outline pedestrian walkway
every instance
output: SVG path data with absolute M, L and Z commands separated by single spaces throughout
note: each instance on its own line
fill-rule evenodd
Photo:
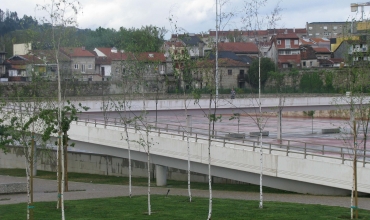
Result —
M 128 185 L 116 185 L 100 184 L 73 182 L 69 181 L 69 192 L 64 192 L 64 200 L 76 200 L 96 198 L 103 198 L 123 196 L 129 196 Z M 350 208 L 350 197 L 328 196 L 319 196 L 295 194 L 278 194 L 264 193 L 264 201 L 271 201 L 297 203 L 310 204 L 317 204 Z M 49 201 L 57 201 L 57 188 L 55 180 L 49 180 L 34 178 L 34 202 Z M 218 198 L 259 201 L 259 193 L 251 192 L 214 191 L 213 192 L 213 198 Z M 9 204 L 23 203 L 27 202 L 27 194 L 10 194 L 8 195 L 0 195 L 0 205 Z M 0 183 L 21 182 L 26 182 L 26 177 L 0 176 Z M 151 194 L 166 195 L 169 188 L 167 187 L 151 187 Z M 132 192 L 133 196 L 147 194 L 147 187 L 142 187 L 132 186 Z M 169 195 L 174 195 L 187 196 L 188 193 L 187 189 L 170 188 Z M 359 208 L 363 209 L 370 210 L 370 198 L 359 198 Z M 192 189 L 192 197 L 208 197 L 209 193 L 208 190 L 198 190 Z

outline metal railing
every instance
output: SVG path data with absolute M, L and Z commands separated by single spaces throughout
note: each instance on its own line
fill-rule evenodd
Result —
M 265 153 L 273 154 L 273 152 L 278 152 L 282 153 L 286 156 L 301 155 L 304 160 L 311 156 L 312 158 L 317 157 L 334 159 L 339 160 L 343 165 L 345 161 L 353 161 L 354 151 L 348 147 L 320 144 L 306 142 L 294 140 L 284 139 L 279 140 L 275 139 L 271 141 L 266 141 L 262 143 L 262 148 Z M 162 123 L 149 122 L 145 124 L 140 121 L 135 121 L 134 123 L 128 124 L 128 128 L 133 129 L 135 132 L 148 130 L 152 133 L 157 133 L 157 136 L 166 135 L 178 136 L 180 140 L 185 140 L 187 136 L 186 126 L 182 125 L 178 125 Z M 225 147 L 235 146 L 234 148 L 239 146 L 243 149 L 250 148 L 250 150 L 255 152 L 259 147 L 259 141 L 242 138 L 234 138 L 219 134 L 225 134 L 228 132 L 220 131 L 214 131 L 211 138 L 211 142 L 214 144 L 219 144 Z M 108 126 L 119 127 L 123 128 L 125 125 L 121 118 L 111 118 L 107 120 L 101 119 L 95 119 L 85 118 L 77 121 L 76 123 L 82 123 L 85 125 L 91 124 L 95 126 L 104 126 L 105 129 Z M 196 143 L 200 141 L 208 141 L 208 129 L 193 127 L 189 127 L 189 141 Z M 369 150 L 357 150 L 357 161 L 362 163 L 363 167 L 370 163 L 370 154 Z

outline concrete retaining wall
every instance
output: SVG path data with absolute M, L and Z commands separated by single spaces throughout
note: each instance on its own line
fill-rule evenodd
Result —
M 83 152 L 76 152 L 70 151 L 68 154 L 68 172 L 84 173 L 104 175 L 123 176 L 128 176 L 128 159 Z M 25 159 L 22 147 L 8 147 L 9 152 L 5 154 L 0 150 L 0 168 L 18 168 L 25 169 Z M 37 169 L 45 171 L 56 171 L 56 151 L 52 150 L 38 150 L 37 155 Z M 132 171 L 132 177 L 147 177 L 147 163 L 133 160 L 131 161 Z M 187 181 L 187 171 L 173 168 L 168 168 L 168 180 Z M 191 182 L 208 182 L 208 176 L 203 174 L 196 173 L 192 173 L 191 178 Z M 238 184 L 242 182 L 216 177 L 212 177 L 215 183 L 229 183 Z M 151 164 L 151 171 L 153 175 L 152 177 L 155 178 L 155 165 Z

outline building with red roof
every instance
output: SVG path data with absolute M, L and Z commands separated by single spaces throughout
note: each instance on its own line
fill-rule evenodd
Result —
M 272 36 L 271 41 L 271 46 L 267 53 L 267 57 L 271 58 L 279 68 L 300 68 L 301 64 L 301 59 L 299 41 L 299 36 L 295 33 L 287 33 L 285 34 L 279 34 Z
M 85 47 L 64 47 L 66 48 L 62 48 L 59 50 L 71 59 L 72 78 L 79 80 L 86 81 L 102 81 L 102 76 L 98 74 L 100 73 L 95 71 L 95 54 L 92 52 L 85 49 Z
M 32 74 L 38 74 L 45 73 L 46 71 L 46 63 L 35 55 L 16 55 L 7 59 L 4 63 L 6 67 L 7 71 L 6 72 L 5 77 L 8 77 L 8 81 L 31 81 L 32 79 Z

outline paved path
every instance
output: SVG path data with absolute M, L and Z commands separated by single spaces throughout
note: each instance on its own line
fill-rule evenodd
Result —
M 75 200 L 95 198 L 100 198 L 124 196 L 128 196 L 128 186 L 100 184 L 73 182 L 69 181 L 69 186 L 70 192 L 65 192 L 64 195 L 65 200 Z M 320 204 L 324 205 L 345 207 L 349 208 L 350 204 L 350 197 L 324 196 L 303 195 L 293 194 L 266 194 L 264 196 L 264 201 L 274 201 L 298 203 L 313 204 Z M 35 178 L 34 181 L 34 202 L 47 201 L 56 201 L 57 194 L 56 189 L 56 181 L 52 180 L 47 180 Z M 247 192 L 215 191 L 213 191 L 213 198 L 222 198 L 246 200 L 259 200 L 259 193 Z M 5 204 L 11 204 L 28 202 L 26 194 L 13 194 L 11 195 L 0 195 L 0 205 Z M 25 182 L 27 178 L 23 177 L 0 176 L 0 183 L 19 182 Z M 359 208 L 370 210 L 370 198 L 359 198 Z M 147 195 L 147 187 L 138 187 L 134 186 L 132 189 L 133 195 Z M 171 188 L 169 195 L 176 195 L 187 196 L 188 194 L 186 189 Z M 193 188 L 192 193 L 193 197 L 209 197 L 208 190 L 194 190 Z M 168 188 L 158 187 L 151 187 L 151 194 L 159 194 L 166 195 Z

